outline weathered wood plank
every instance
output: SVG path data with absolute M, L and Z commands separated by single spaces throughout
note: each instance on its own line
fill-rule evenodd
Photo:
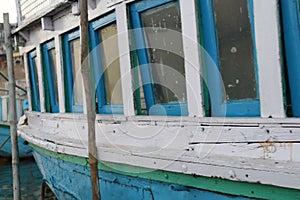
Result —
M 180 3 L 181 8 L 180 9 L 181 13 L 182 27 L 182 35 L 185 65 L 185 70 L 186 86 L 187 94 L 188 110 L 189 116 L 203 117 L 205 112 L 204 111 L 204 106 L 202 90 L 201 68 L 200 51 L 200 45 L 198 41 L 198 36 L 196 6 L 194 0 L 181 0 Z
M 283 96 L 282 76 L 281 67 L 281 59 L 280 40 L 279 42 L 280 34 L 280 27 L 278 5 L 277 0 L 267 0 L 263 1 L 259 0 L 254 0 L 254 19 L 257 59 L 258 68 L 259 86 L 260 103 L 261 111 L 261 116 L 266 118 L 271 116 L 274 117 L 285 117 L 284 103 Z
M 242 144 L 206 145 L 200 148 L 194 147 L 194 150 L 187 151 L 167 149 L 160 149 L 160 151 L 153 149 L 149 149 L 145 151 L 140 147 L 135 147 L 125 144 L 121 146 L 105 143 L 98 145 L 98 149 L 99 159 L 109 162 L 126 164 L 136 166 L 144 167 L 153 170 L 157 169 L 188 174 L 201 176 L 225 178 L 225 179 L 258 183 L 274 185 L 299 189 L 299 182 L 300 174 L 299 161 L 291 160 L 286 160 L 272 159 L 271 153 L 275 155 L 273 145 L 258 147 L 254 145 Z M 62 153 L 66 153 L 72 155 L 87 157 L 86 150 L 79 146 L 75 147 L 61 144 L 57 144 L 50 141 L 41 140 L 36 137 L 36 132 L 34 137 L 27 134 L 33 130 L 22 131 L 21 129 L 20 134 L 34 144 L 52 151 Z M 291 152 L 287 143 L 285 148 L 283 144 L 273 144 L 279 145 L 280 151 Z M 256 153 L 248 153 L 249 150 L 254 152 L 260 151 L 260 155 L 264 155 L 263 151 L 267 151 L 265 157 L 257 158 Z M 293 144 L 296 153 L 300 146 L 299 144 Z M 232 149 L 239 150 L 239 152 L 232 152 Z M 57 138 L 55 141 L 62 143 Z
M 42 53 L 40 47 L 37 47 L 36 50 L 36 66 L 38 78 L 39 92 L 38 90 L 39 94 L 40 106 L 40 110 L 41 112 L 45 112 L 45 103 L 44 105 L 45 100 L 44 85 L 43 73 L 42 64 Z
M 62 60 L 63 62 L 63 55 L 61 43 L 61 39 L 59 35 L 56 35 L 54 39 L 55 44 L 56 62 L 57 78 L 58 94 L 59 112 L 62 113 L 64 113 L 66 109 L 65 108 L 65 98 L 64 94 L 65 90 L 63 89 L 65 88 L 64 83 L 64 78 L 63 73 L 64 75 L 63 65 Z
M 128 34 L 127 9 L 126 4 L 119 4 L 116 8 L 116 17 L 118 33 L 118 40 L 120 65 L 121 79 L 123 103 L 124 107 L 123 106 L 125 116 L 133 116 L 135 115 L 134 104 L 134 99 L 133 94 L 134 94 L 132 82 L 133 78 L 132 77 L 131 65 L 130 56 L 129 33 Z

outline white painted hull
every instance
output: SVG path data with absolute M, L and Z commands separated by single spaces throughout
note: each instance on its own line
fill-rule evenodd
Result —
M 114 163 L 118 163 L 147 168 L 210 177 L 218 177 L 230 180 L 265 184 L 296 189 L 300 189 L 300 148 L 298 136 L 300 132 L 300 125 L 296 119 L 254 119 L 202 118 L 176 117 L 137 117 L 129 118 L 121 116 L 99 116 L 96 123 L 98 156 L 98 160 Z M 87 137 L 86 132 L 87 126 L 84 115 L 72 114 L 44 114 L 32 112 L 28 114 L 30 126 L 19 127 L 19 135 L 32 144 L 54 152 L 83 157 L 88 157 L 87 148 Z

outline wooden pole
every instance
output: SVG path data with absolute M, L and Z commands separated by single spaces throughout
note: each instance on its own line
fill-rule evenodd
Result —
M 9 22 L 9 16 L 8 12 L 3 14 L 4 24 L 5 40 L 6 54 L 8 71 L 9 83 L 9 119 L 11 136 L 12 150 L 12 159 L 13 181 L 13 192 L 14 200 L 19 200 L 20 198 L 20 187 L 19 166 L 19 152 L 18 148 L 17 125 L 16 110 L 16 106 L 15 85 L 16 87 L 15 80 L 13 66 L 13 58 L 12 43 L 12 39 L 11 30 Z
M 81 31 L 80 35 L 81 43 L 81 70 L 83 81 L 86 100 L 87 121 L 88 125 L 88 144 L 89 160 L 91 177 L 92 187 L 92 192 L 93 200 L 97 200 L 101 199 L 100 194 L 100 190 L 98 174 L 98 169 L 97 150 L 96 146 L 95 127 L 95 107 L 94 103 L 93 98 L 90 79 L 90 68 L 88 56 L 89 51 L 88 50 L 89 39 L 88 36 L 89 31 L 88 30 L 88 19 L 87 0 L 81 0 L 80 3 L 81 14 L 80 15 L 80 27 Z

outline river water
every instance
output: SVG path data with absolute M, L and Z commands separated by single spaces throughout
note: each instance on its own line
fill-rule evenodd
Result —
M 41 192 L 42 176 L 33 158 L 32 159 L 20 160 L 20 184 L 21 199 L 28 200 L 36 200 L 40 199 L 41 195 L 40 194 Z M 12 173 L 11 160 L 5 160 L 1 158 L 0 159 L 0 200 L 9 200 L 13 199 L 13 192 L 12 188 L 13 186 Z

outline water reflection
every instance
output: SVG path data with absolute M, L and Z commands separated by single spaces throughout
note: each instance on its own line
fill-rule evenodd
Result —
M 39 199 L 41 195 L 40 196 L 41 191 L 40 190 L 42 182 L 42 176 L 37 166 L 32 157 L 32 159 L 21 160 L 20 163 L 20 182 L 21 186 L 20 187 L 21 197 L 22 199 L 31 200 L 35 200 Z M 0 200 L 9 200 L 13 199 L 13 193 L 12 186 L 13 188 L 12 172 L 11 161 L 0 158 Z

